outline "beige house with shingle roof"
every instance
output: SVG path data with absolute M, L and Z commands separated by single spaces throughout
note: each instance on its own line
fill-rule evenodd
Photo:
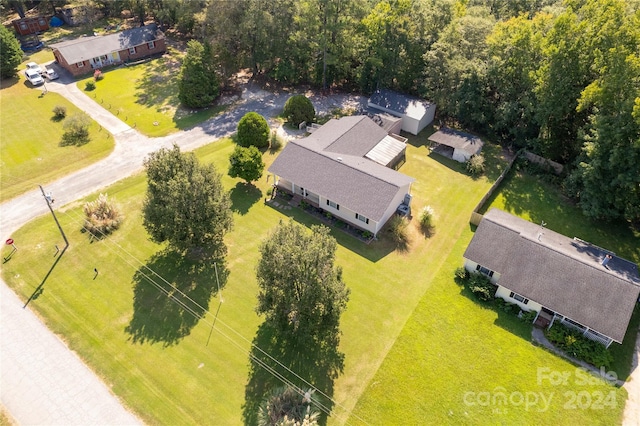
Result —
M 269 172 L 273 174 L 278 188 L 300 196 L 309 204 L 319 207 L 353 226 L 376 235 L 409 194 L 411 185 L 414 179 L 390 168 L 404 160 L 406 147 L 404 138 L 389 133 L 365 115 L 330 120 L 306 138 L 289 142 L 269 168 Z
M 556 321 L 583 332 L 584 336 L 602 343 L 608 347 L 613 341 L 622 343 L 640 292 L 640 281 L 637 264 L 616 256 L 612 252 L 576 238 L 570 238 L 497 209 L 491 209 L 482 219 L 464 255 L 466 269 L 486 274 L 497 287 L 496 296 L 515 304 L 525 311 L 534 311 L 538 313 L 534 321 L 539 326 L 550 326 Z

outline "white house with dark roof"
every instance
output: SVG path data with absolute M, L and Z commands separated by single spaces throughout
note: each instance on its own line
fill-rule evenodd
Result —
M 491 209 L 482 219 L 464 255 L 466 269 L 486 274 L 497 287 L 496 296 L 515 304 L 525 311 L 536 311 L 535 325 L 550 327 L 556 321 L 583 332 L 584 336 L 608 346 L 613 342 L 622 343 L 640 291 L 640 279 L 637 265 L 606 250 L 576 238 L 570 238 L 497 209 Z
M 382 227 L 405 200 L 414 179 L 391 168 L 404 159 L 406 147 L 405 139 L 389 133 L 366 116 L 354 116 L 330 120 L 306 138 L 290 141 L 268 169 L 275 177 L 278 188 L 301 197 L 310 204 L 321 208 L 351 225 L 376 235 Z
M 482 140 L 476 136 L 456 130 L 448 128 L 442 128 L 430 136 L 428 139 L 435 143 L 434 151 L 440 154 L 453 159 L 459 162 L 466 162 L 474 155 L 479 154 L 484 144 Z
M 136 60 L 165 52 L 166 46 L 164 34 L 158 29 L 156 23 L 144 26 L 130 29 L 117 33 L 101 36 L 82 37 L 72 40 L 50 44 L 55 58 L 60 65 L 75 76 L 93 72 L 94 69 L 129 61 Z
M 436 108 L 435 104 L 424 100 L 395 92 L 390 90 L 381 89 L 375 91 L 370 97 L 368 103 L 369 112 L 374 113 L 383 112 L 402 119 L 401 129 L 412 134 L 416 135 L 434 120 Z

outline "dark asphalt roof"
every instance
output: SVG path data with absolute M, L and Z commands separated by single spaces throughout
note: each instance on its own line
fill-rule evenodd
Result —
M 120 51 L 143 44 L 158 39 L 158 32 L 156 23 L 144 26 L 130 29 L 118 33 L 102 36 L 81 37 L 73 40 L 56 43 L 50 45 L 51 49 L 56 49 L 63 55 L 67 62 L 71 64 L 80 62 L 103 55 L 107 55 L 113 52 Z
M 497 209 L 491 209 L 484 217 L 465 253 L 464 257 L 501 274 L 498 284 L 615 340 L 620 343 L 623 339 L 636 302 L 640 293 L 640 281 L 637 264 L 614 255 L 606 268 L 600 263 L 608 251 L 578 239 L 570 238 Z
M 428 139 L 437 143 L 459 149 L 471 154 L 477 154 L 482 149 L 483 143 L 481 139 L 471 134 L 448 128 L 443 128 L 431 135 Z
M 425 100 L 384 89 L 378 89 L 369 98 L 368 106 L 374 108 L 378 106 L 401 115 L 405 115 L 412 118 L 420 119 L 425 115 L 428 108 L 433 104 Z
M 414 179 L 363 157 L 370 149 L 387 136 L 386 132 L 364 115 L 331 120 L 306 138 L 289 142 L 270 167 L 269 171 L 310 191 L 327 198 L 349 209 L 376 221 L 380 221 L 391 202 L 401 188 L 411 183 Z

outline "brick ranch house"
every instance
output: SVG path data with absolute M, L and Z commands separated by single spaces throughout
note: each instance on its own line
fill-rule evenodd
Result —
M 405 159 L 406 139 L 388 132 L 368 117 L 363 115 L 332 119 L 305 138 L 290 141 L 269 168 L 277 188 L 293 195 L 316 207 L 320 208 L 356 228 L 369 232 L 375 236 L 400 206 L 407 205 L 411 184 L 414 179 L 395 170 Z
M 495 296 L 518 305 L 522 310 L 538 312 L 533 323 L 540 327 L 550 327 L 557 321 L 568 327 L 581 331 L 584 336 L 609 347 L 612 342 L 622 343 L 640 292 L 640 278 L 637 264 L 619 257 L 607 250 L 576 238 L 570 238 L 495 208 L 484 215 L 464 255 L 466 269 L 487 275 L 497 287 Z
M 138 60 L 152 55 L 164 53 L 166 49 L 164 34 L 154 24 L 130 29 L 118 33 L 102 36 L 83 37 L 73 40 L 51 44 L 54 56 L 59 65 L 75 76 L 91 73 L 95 69 L 110 65 L 114 65 L 126 62 Z

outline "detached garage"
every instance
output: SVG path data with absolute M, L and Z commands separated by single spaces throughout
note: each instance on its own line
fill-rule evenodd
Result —
M 371 113 L 385 112 L 394 116 L 402 118 L 402 130 L 410 133 L 416 135 L 434 120 L 436 105 L 430 102 L 388 90 L 377 90 L 371 96 L 368 102 L 368 106 Z
M 435 143 L 433 150 L 435 152 L 460 162 L 466 162 L 474 155 L 478 154 L 481 150 L 483 146 L 482 140 L 476 136 L 449 128 L 442 128 L 427 139 Z

